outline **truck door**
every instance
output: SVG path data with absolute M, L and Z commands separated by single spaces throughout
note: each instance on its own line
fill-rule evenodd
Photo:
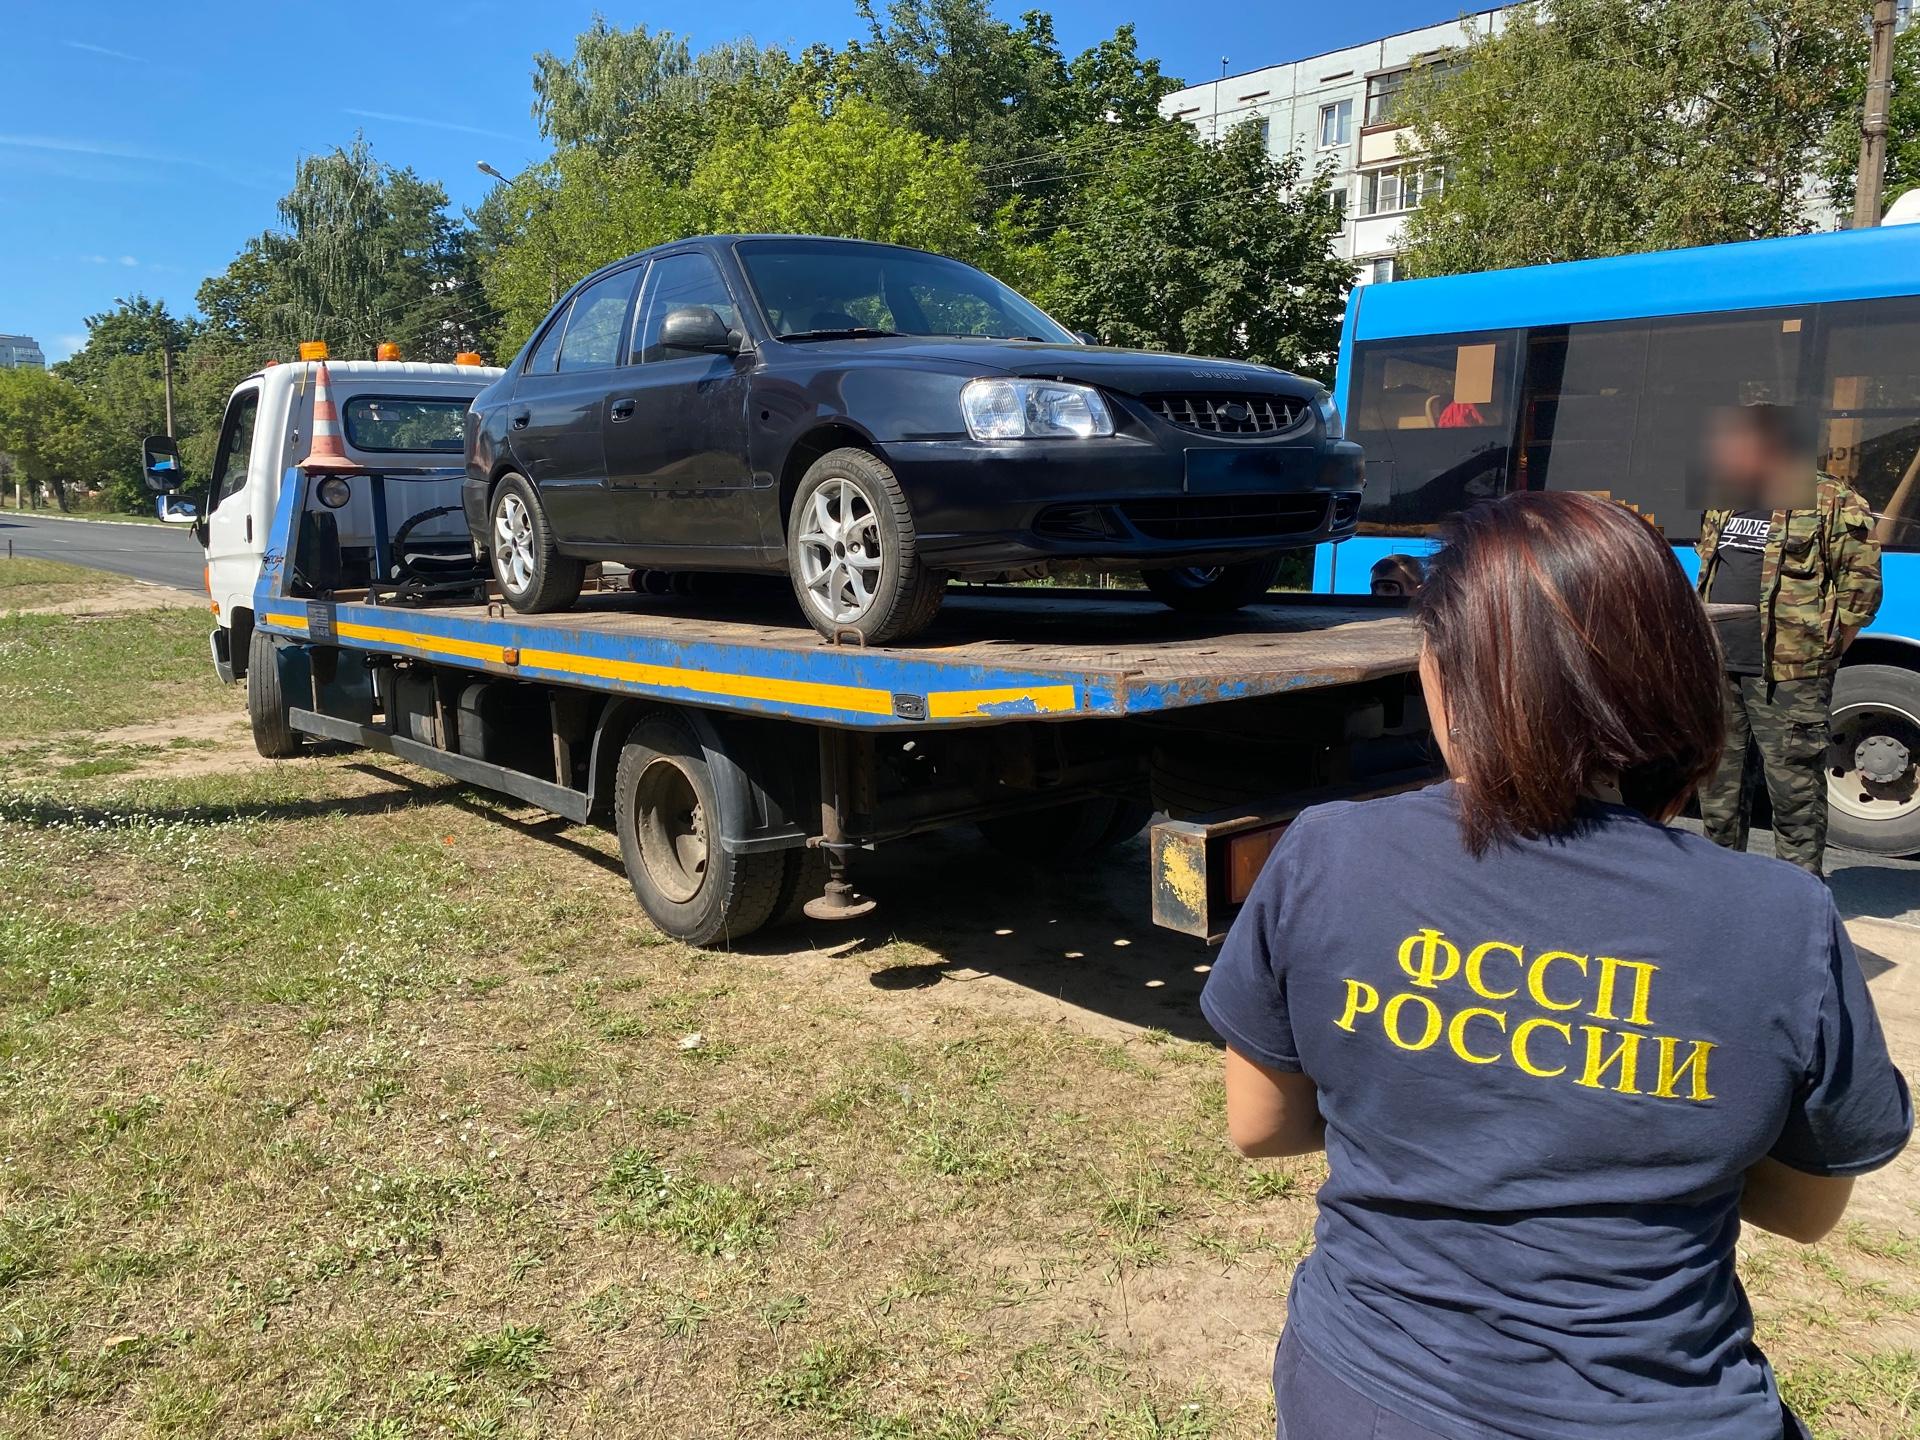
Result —
M 508 416 L 508 445 L 518 468 L 538 487 L 558 542 L 575 545 L 608 544 L 615 538 L 615 520 L 609 505 L 601 418 L 624 336 L 638 271 L 632 268 L 605 277 L 578 293 L 564 314 L 555 318 L 516 381 Z
M 604 429 L 609 481 L 623 514 L 623 540 L 666 549 L 756 546 L 761 531 L 748 492 L 752 484 L 746 411 L 751 361 L 742 357 L 671 349 L 660 345 L 661 324 L 674 309 L 689 306 L 711 307 L 736 334 L 744 331 L 737 304 L 710 256 L 693 250 L 654 260 L 642 292 L 629 363 L 616 373 L 607 404 Z
M 234 608 L 250 608 L 266 536 L 254 534 L 253 487 L 262 478 L 254 474 L 253 453 L 261 402 L 260 387 L 250 386 L 236 391 L 228 403 L 208 484 L 207 556 L 210 594 L 220 608 L 220 625 L 229 625 Z

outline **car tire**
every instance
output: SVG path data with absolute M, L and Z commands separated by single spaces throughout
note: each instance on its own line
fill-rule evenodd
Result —
M 1897 857 L 1920 854 L 1920 673 L 1897 665 L 1862 664 L 1845 666 L 1836 675 L 1832 697 L 1830 731 L 1836 741 L 1828 757 L 1829 839 L 1835 844 L 1872 854 Z M 1905 769 L 1891 784 L 1864 780 L 1859 758 L 1862 741 L 1878 746 L 1880 764 L 1897 763 L 1904 751 Z
M 1184 613 L 1210 615 L 1228 614 L 1258 600 L 1272 588 L 1282 566 L 1282 557 L 1275 556 L 1218 567 L 1181 567 L 1145 570 L 1142 577 L 1147 589 L 1166 606 Z
M 1151 818 L 1151 808 L 1138 802 L 1102 796 L 1086 796 L 1045 809 L 1002 816 L 978 822 L 977 829 L 994 848 L 1009 857 L 1035 867 L 1052 868 L 1091 859 L 1133 839 Z
M 766 924 L 779 898 L 787 861 L 782 851 L 736 853 L 722 846 L 719 801 L 703 748 L 684 722 L 662 713 L 639 720 L 622 747 L 616 773 L 615 826 L 630 883 L 645 913 L 666 934 L 695 946 L 706 947 L 740 940 Z
M 827 453 L 806 470 L 790 508 L 787 540 L 789 577 L 802 610 L 814 628 L 829 639 L 853 630 L 865 644 L 885 644 L 913 637 L 930 625 L 941 604 L 946 576 L 921 562 L 910 506 L 891 468 L 873 454 L 850 446 Z
M 305 737 L 290 726 L 291 702 L 285 692 L 280 661 L 284 642 L 257 628 L 251 633 L 246 678 L 248 715 L 256 750 L 263 758 L 280 759 L 297 756 L 305 748 Z
M 508 473 L 495 488 L 489 507 L 488 546 L 493 576 L 508 604 L 521 613 L 541 613 L 567 609 L 578 599 L 585 575 L 582 561 L 559 554 L 536 488 L 523 476 Z

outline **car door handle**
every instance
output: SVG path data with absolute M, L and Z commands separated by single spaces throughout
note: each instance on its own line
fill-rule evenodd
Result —
M 523 429 L 528 426 L 530 419 L 530 411 L 522 410 L 514 413 L 511 419 L 512 428 Z
M 610 408 L 610 418 L 616 422 L 623 421 L 633 417 L 636 407 L 636 401 L 630 397 L 613 402 Z

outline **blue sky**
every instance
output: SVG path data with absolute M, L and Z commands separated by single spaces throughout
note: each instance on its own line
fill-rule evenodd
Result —
M 474 167 L 483 157 L 510 175 L 545 152 L 529 113 L 531 56 L 541 48 L 566 52 L 594 11 L 592 0 L 460 0 L 300 5 L 283 0 L 137 0 L 11 0 L 6 9 L 5 116 L 0 118 L 0 332 L 29 333 L 57 360 L 85 339 L 84 318 L 139 290 L 188 311 L 201 278 L 222 268 L 249 236 L 269 227 L 298 157 L 366 134 L 378 157 L 444 183 L 455 206 L 475 203 L 489 183 Z M 1077 51 L 1131 18 L 1144 51 L 1190 82 L 1217 75 L 1223 54 L 1236 72 L 1451 18 L 1463 8 L 1446 0 L 1378 0 L 1366 7 L 1231 0 L 1143 0 L 1118 8 L 1098 0 L 1062 0 L 1053 10 L 1062 46 Z M 691 10 L 696 45 L 742 34 L 797 47 L 818 40 L 838 45 L 861 31 L 851 0 L 736 0 Z M 614 24 L 688 29 L 689 6 L 601 2 Z M 1039 0 L 999 6 L 1010 18 Z

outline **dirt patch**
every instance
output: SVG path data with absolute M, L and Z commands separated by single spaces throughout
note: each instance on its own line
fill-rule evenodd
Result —
M 143 749 L 159 747 L 156 752 L 142 755 L 132 775 L 179 777 L 230 772 L 236 765 L 258 761 L 246 715 L 236 712 L 216 712 L 182 716 L 164 723 L 123 726 L 103 732 L 98 738 L 103 745 L 123 745 Z
M 0 607 L 0 614 L 56 614 L 85 619 L 165 609 L 199 608 L 206 603 L 202 597 L 186 591 L 138 581 L 116 579 L 98 588 L 89 587 L 82 593 L 69 585 L 27 586 L 15 588 Z

